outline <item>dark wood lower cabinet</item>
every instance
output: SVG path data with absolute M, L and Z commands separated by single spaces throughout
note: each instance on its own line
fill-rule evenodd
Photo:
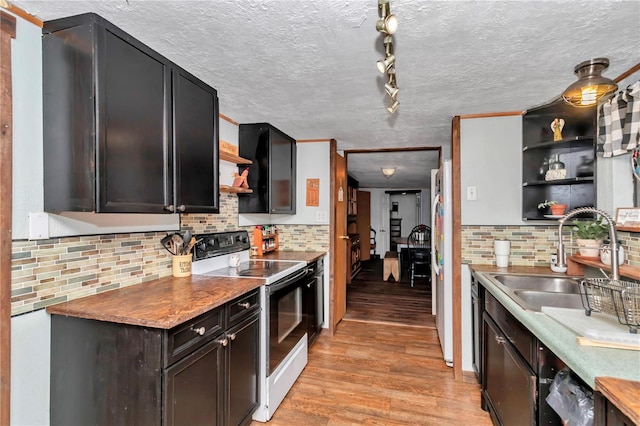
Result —
M 228 376 L 229 390 L 228 418 L 226 424 L 231 425 L 248 424 L 251 420 L 251 416 L 258 405 L 258 383 L 259 361 L 259 351 L 256 343 L 259 339 L 259 317 L 255 316 L 229 330 L 229 361 Z
M 223 377 L 224 348 L 217 341 L 212 341 L 203 347 L 167 369 L 163 372 L 165 387 L 163 410 L 165 414 L 163 424 L 167 426 L 188 425 L 204 425 L 221 424 L 220 419 L 222 413 Z
M 56 315 L 51 316 L 51 386 L 50 419 L 52 425 L 150 425 L 165 426 L 230 425 L 247 424 L 258 403 L 259 323 L 260 310 L 258 292 L 256 291 L 195 318 L 170 330 L 159 329 Z

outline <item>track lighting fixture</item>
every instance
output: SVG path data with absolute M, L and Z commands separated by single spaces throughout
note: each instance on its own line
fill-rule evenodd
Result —
M 378 69 L 381 73 L 385 73 L 386 72 L 393 66 L 395 62 L 395 58 L 394 55 L 391 55 L 387 57 L 378 61 L 377 63 Z
M 392 100 L 396 100 L 399 89 L 396 84 L 395 77 L 395 73 L 388 73 L 388 77 L 389 79 L 387 83 L 385 85 L 385 90 Z
M 392 100 L 396 100 L 398 92 L 399 92 L 399 88 L 390 84 L 391 83 L 387 83 L 386 85 L 385 83 L 385 90 Z
M 391 35 L 395 33 L 398 28 L 398 21 L 396 15 L 389 15 L 384 18 L 377 21 L 376 25 L 376 29 L 380 32 Z
M 392 114 L 396 112 L 399 106 L 399 102 L 398 100 L 394 100 L 392 104 L 387 107 L 387 110 Z
M 606 58 L 596 58 L 579 63 L 574 69 L 574 73 L 578 76 L 578 80 L 565 89 L 562 95 L 565 102 L 575 107 L 589 107 L 595 105 L 599 99 L 617 90 L 617 84 L 613 81 L 600 75 L 609 65 L 609 60 Z
M 388 81 L 385 85 L 385 90 L 391 99 L 392 103 L 386 109 L 391 113 L 395 113 L 399 105 L 397 98 L 399 90 L 396 83 L 395 58 L 393 47 L 393 39 L 392 35 L 398 30 L 398 21 L 396 16 L 391 14 L 389 0 L 378 0 L 378 9 L 380 20 L 376 22 L 376 27 L 377 31 L 383 34 L 383 43 L 385 54 L 385 58 L 378 60 L 377 63 L 378 70 L 382 73 L 386 73 L 388 77 Z

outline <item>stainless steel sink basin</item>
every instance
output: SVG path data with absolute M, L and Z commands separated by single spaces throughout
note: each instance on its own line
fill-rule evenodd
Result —
M 499 288 L 524 309 L 536 311 L 541 311 L 541 306 L 547 306 L 582 309 L 583 307 L 581 300 L 579 282 L 577 279 L 564 277 L 541 275 L 511 274 L 487 274 L 487 277 Z
M 580 294 L 568 293 L 546 292 L 541 291 L 523 290 L 515 289 L 512 294 L 526 303 L 526 308 L 531 310 L 540 311 L 542 306 L 546 306 L 568 308 L 582 309 L 583 307 Z
M 572 293 L 579 294 L 579 283 L 575 279 L 553 276 L 519 275 L 493 275 L 494 279 L 506 287 L 513 289 L 522 289 L 548 292 L 567 293 Z

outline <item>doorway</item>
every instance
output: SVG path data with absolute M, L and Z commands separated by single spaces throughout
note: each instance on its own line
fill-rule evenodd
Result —
M 435 320 L 431 313 L 431 284 L 428 279 L 419 280 L 411 287 L 407 270 L 400 271 L 400 277 L 392 277 L 387 281 L 383 281 L 384 255 L 392 250 L 390 232 L 390 219 L 396 216 L 402 217 L 404 223 L 400 231 L 401 236 L 407 237 L 414 226 L 423 223 L 430 224 L 430 188 L 431 170 L 439 166 L 441 159 L 441 147 L 422 147 L 420 148 L 368 150 L 348 150 L 344 152 L 345 156 L 347 174 L 358 181 L 358 190 L 368 192 L 370 227 L 376 231 L 376 256 L 362 262 L 360 271 L 347 286 L 347 304 L 344 320 L 404 324 L 421 327 L 435 327 Z M 381 167 L 393 167 L 396 172 L 388 178 L 382 174 Z M 360 235 L 360 238 L 369 238 L 369 235 Z M 394 211 L 391 206 L 396 203 L 397 207 Z M 407 266 L 406 258 L 403 267 Z

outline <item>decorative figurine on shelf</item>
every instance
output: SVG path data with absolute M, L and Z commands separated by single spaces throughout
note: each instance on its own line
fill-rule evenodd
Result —
M 247 178 L 249 170 L 249 168 L 245 168 L 241 175 L 236 172 L 234 172 L 231 176 L 235 178 L 232 185 L 234 187 L 248 189 L 249 187 L 247 182 Z
M 565 123 L 564 119 L 555 118 L 551 124 L 551 128 L 552 130 L 554 135 L 553 140 L 556 141 L 562 140 L 562 133 L 561 133 Z

